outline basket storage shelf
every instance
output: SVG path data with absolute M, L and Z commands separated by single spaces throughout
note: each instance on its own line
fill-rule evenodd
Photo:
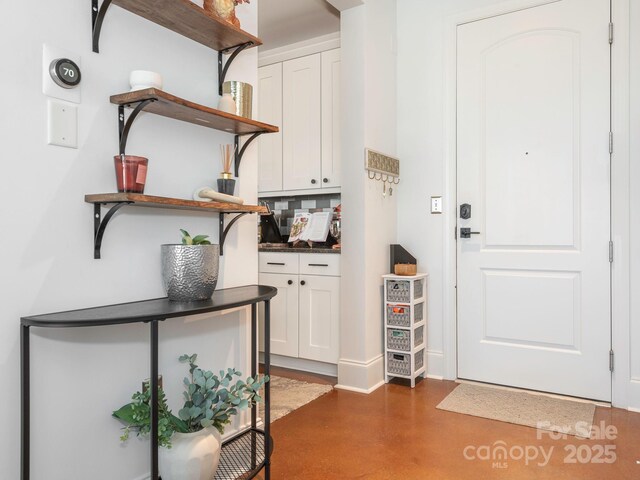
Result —
M 384 318 L 385 358 L 385 383 L 392 377 L 399 377 L 409 379 L 413 389 L 417 377 L 424 375 L 426 371 L 425 358 L 426 353 L 427 311 L 427 274 L 419 274 L 412 276 L 384 275 Z

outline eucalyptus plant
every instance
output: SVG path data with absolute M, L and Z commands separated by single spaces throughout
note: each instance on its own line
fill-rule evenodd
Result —
M 223 434 L 225 425 L 230 424 L 232 416 L 262 400 L 258 392 L 269 379 L 268 376 L 254 378 L 250 377 L 243 381 L 238 378 L 242 375 L 239 371 L 229 368 L 226 372 L 221 370 L 219 376 L 210 371 L 203 370 L 196 365 L 197 354 L 179 356 L 179 362 L 189 364 L 189 374 L 183 381 L 185 388 L 183 393 L 185 401 L 177 416 L 172 413 L 167 404 L 165 394 L 162 388 L 158 388 L 158 401 L 159 413 L 158 428 L 159 445 L 171 449 L 171 437 L 175 432 L 184 433 L 196 432 L 212 426 Z M 120 438 L 123 442 L 129 439 L 132 429 L 139 436 L 149 435 L 151 422 L 151 395 L 149 386 L 147 381 L 142 392 L 133 393 L 131 402 L 113 412 L 113 416 L 125 423 L 124 432 Z

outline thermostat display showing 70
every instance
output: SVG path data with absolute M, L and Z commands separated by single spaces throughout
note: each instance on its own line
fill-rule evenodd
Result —
M 71 60 L 66 58 L 54 59 L 50 66 L 50 74 L 55 83 L 61 87 L 67 89 L 75 88 L 81 82 L 81 73 L 77 64 Z

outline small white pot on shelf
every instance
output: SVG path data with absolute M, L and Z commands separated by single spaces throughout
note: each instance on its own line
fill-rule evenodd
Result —
M 130 80 L 131 91 L 135 91 L 150 88 L 154 88 L 162 90 L 163 86 L 163 82 L 162 77 L 159 73 L 149 71 L 139 70 L 135 70 L 130 73 L 129 82 Z
M 159 449 L 159 473 L 163 480 L 212 480 L 217 470 L 220 458 L 221 442 L 221 437 L 216 427 L 209 427 L 198 432 L 190 433 L 174 433 L 171 439 L 172 449 L 163 448 Z

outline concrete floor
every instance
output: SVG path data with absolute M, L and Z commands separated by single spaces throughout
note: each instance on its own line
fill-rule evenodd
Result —
M 437 410 L 436 405 L 455 388 L 456 383 L 428 379 L 419 383 L 414 390 L 402 385 L 387 384 L 368 396 L 337 389 L 271 424 L 275 447 L 272 459 L 272 479 L 277 480 L 387 479 L 402 480 L 445 479 L 581 479 L 613 480 L 640 479 L 640 414 L 618 409 L 597 407 L 595 425 L 604 427 L 588 440 L 574 438 L 552 438 L 549 433 L 539 433 L 536 429 Z M 324 383 L 334 383 L 333 379 L 275 369 L 273 374 Z M 507 447 L 507 457 L 503 460 L 498 457 L 501 447 Z

